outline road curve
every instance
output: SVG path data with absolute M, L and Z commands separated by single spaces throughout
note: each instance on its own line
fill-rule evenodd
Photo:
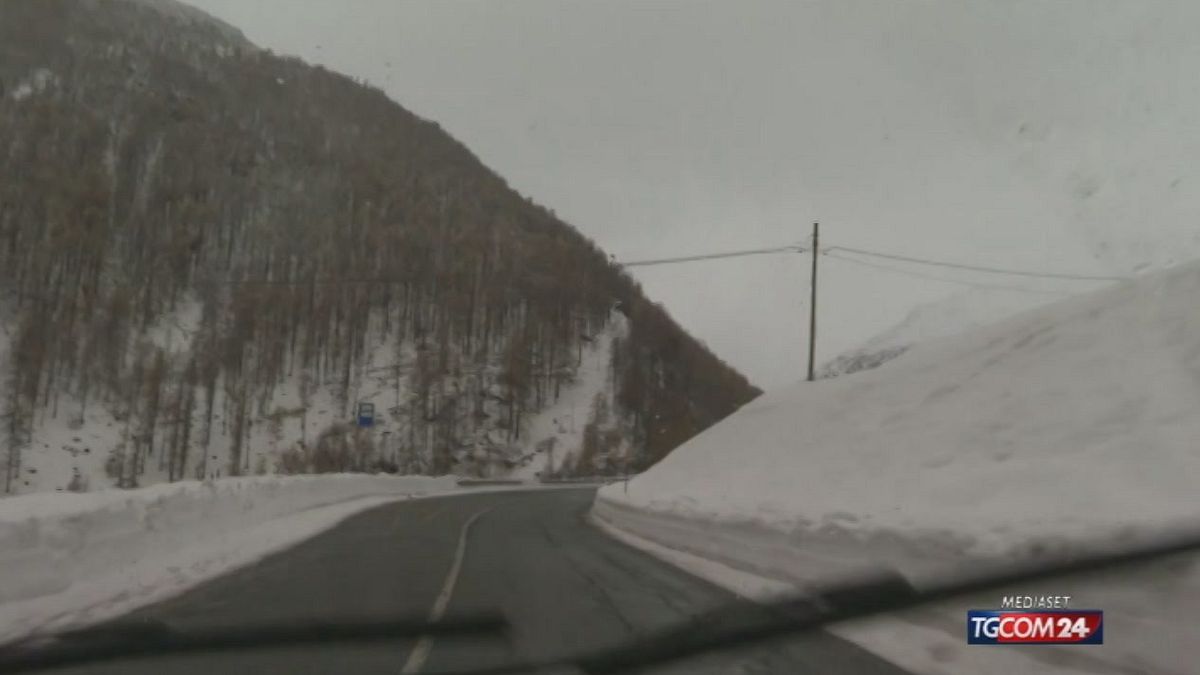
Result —
M 585 521 L 595 489 L 478 493 L 400 502 L 368 510 L 299 545 L 126 618 L 154 618 L 180 628 L 233 625 L 310 617 L 327 618 L 401 614 L 425 616 L 481 610 L 501 610 L 512 624 L 511 635 L 464 642 L 430 639 L 363 646 L 293 648 L 139 661 L 57 671 L 64 673 L 203 675 L 338 673 L 411 673 L 500 664 L 515 659 L 545 659 L 619 643 L 734 600 L 730 594 L 604 535 Z M 818 633 L 735 653 L 712 656 L 654 671 L 662 673 L 749 673 L 906 675 L 902 670 L 835 636 Z

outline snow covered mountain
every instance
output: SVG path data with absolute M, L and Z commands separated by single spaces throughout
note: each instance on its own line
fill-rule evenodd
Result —
M 952 336 L 993 323 L 1013 314 L 1052 302 L 1054 296 L 1015 293 L 998 290 L 971 289 L 957 293 L 943 300 L 926 303 L 913 308 L 903 321 L 873 338 L 861 347 L 842 354 L 822 366 L 818 374 L 822 379 L 846 375 L 880 366 L 901 355 L 914 346 L 930 340 Z
M 612 472 L 648 465 L 757 394 L 757 390 L 684 331 L 597 247 L 566 223 L 512 190 L 460 143 L 383 95 L 346 77 L 253 47 L 234 29 L 173 0 L 0 2 L 0 208 L 0 448 L 7 492 L 79 491 L 228 475 L 360 471 L 484 475 L 539 469 L 553 453 L 555 472 Z M 356 425 L 360 404 L 374 404 L 373 425 Z

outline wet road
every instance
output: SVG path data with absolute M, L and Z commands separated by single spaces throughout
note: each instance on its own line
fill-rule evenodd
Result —
M 299 545 L 128 617 L 156 619 L 181 629 L 286 620 L 302 617 L 425 616 L 440 609 L 452 614 L 482 610 L 502 610 L 511 625 L 510 634 L 462 641 L 444 638 L 350 646 L 294 648 L 133 661 L 55 672 L 196 675 L 255 673 L 431 673 L 524 660 L 543 660 L 624 642 L 651 630 L 671 625 L 733 600 L 730 594 L 610 538 L 585 522 L 595 491 L 591 489 L 488 493 L 400 502 L 366 511 Z M 706 657 L 653 672 L 790 673 L 904 675 L 904 671 L 832 635 L 818 633 L 735 653 Z

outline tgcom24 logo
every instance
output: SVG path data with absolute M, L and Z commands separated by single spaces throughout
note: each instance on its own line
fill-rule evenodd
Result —
M 983 610 L 968 610 L 967 615 L 967 643 L 974 645 L 1038 644 L 1079 645 L 1103 645 L 1103 610 L 1068 610 L 1070 596 L 1007 596 L 1002 599 L 1001 609 Z

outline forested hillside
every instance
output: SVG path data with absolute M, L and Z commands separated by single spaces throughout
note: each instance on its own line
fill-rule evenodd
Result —
M 435 123 L 415 117 L 378 91 L 341 75 L 257 49 L 226 25 L 162 4 L 129 0 L 3 0 L 0 11 L 0 407 L 6 492 L 96 489 L 98 479 L 118 486 L 243 473 L 353 470 L 493 474 L 520 466 L 547 438 L 528 438 L 530 419 L 579 382 L 578 366 L 602 349 L 608 372 L 578 422 L 585 432 L 570 469 L 583 474 L 649 465 L 759 392 L 687 334 L 596 246 L 544 208 L 517 194 Z M 352 426 L 356 402 L 376 402 L 380 423 L 364 431 Z

